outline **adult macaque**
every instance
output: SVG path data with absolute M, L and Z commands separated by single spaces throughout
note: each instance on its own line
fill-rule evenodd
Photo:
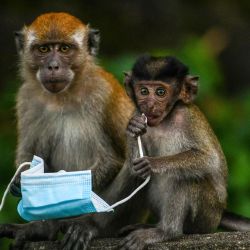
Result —
M 114 77 L 95 64 L 95 55 L 98 48 L 99 32 L 84 24 L 77 18 L 65 13 L 49 13 L 40 16 L 29 26 L 25 26 L 22 31 L 16 33 L 16 41 L 20 59 L 20 70 L 23 82 L 17 96 L 18 142 L 16 161 L 17 166 L 23 162 L 31 161 L 34 154 L 43 158 L 47 164 L 46 172 L 55 172 L 62 169 L 67 171 L 91 169 L 93 176 L 93 189 L 100 194 L 111 182 L 120 170 L 125 158 L 125 134 L 127 123 L 134 109 L 132 104 L 125 92 Z M 52 231 L 58 231 L 57 223 L 48 222 L 35 222 L 22 225 L 0 225 L 0 237 L 7 236 L 16 238 L 13 248 L 20 249 L 25 239 L 51 239 L 51 235 L 57 235 Z M 20 195 L 20 176 L 12 186 L 11 192 L 16 195 Z
M 226 206 L 227 190 L 226 192 L 227 164 L 221 146 L 204 116 L 193 101 L 197 93 L 197 85 L 198 77 L 189 75 L 188 68 L 174 57 L 160 57 L 142 56 L 136 62 L 131 72 L 126 75 L 125 84 L 128 93 L 134 101 L 139 111 L 147 116 L 147 133 L 144 120 L 141 115 L 136 115 L 130 120 L 127 131 L 131 138 L 141 135 L 146 157 L 134 159 L 132 165 L 132 172 L 139 177 L 144 178 L 151 174 L 151 180 L 147 187 L 143 190 L 146 194 L 143 206 L 148 206 L 157 219 L 157 225 L 143 225 L 138 224 L 125 227 L 122 232 L 130 232 L 121 243 L 121 249 L 140 250 L 149 244 L 171 239 L 183 234 L 200 233 L 208 233 L 214 231 L 220 225 L 233 230 L 250 230 L 250 223 L 247 219 L 238 217 L 226 212 L 222 220 L 222 215 Z

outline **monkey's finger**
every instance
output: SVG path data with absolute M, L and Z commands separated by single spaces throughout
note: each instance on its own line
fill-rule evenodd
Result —
M 139 171 L 136 171 L 136 175 L 143 179 L 145 179 L 151 174 L 151 170 L 149 169 L 143 169 Z
M 72 234 L 74 229 L 73 225 L 71 225 L 65 234 L 62 241 L 61 242 L 61 248 L 65 249 L 65 248 L 67 245 L 70 239 L 71 235 Z
M 142 129 L 139 128 L 132 125 L 128 125 L 128 126 L 127 130 L 135 134 L 140 135 L 138 134 L 143 134 L 143 133 Z
M 72 232 L 67 244 L 65 250 L 74 250 L 76 245 L 77 245 L 77 242 L 80 237 L 81 233 L 81 229 L 80 226 L 76 225 L 78 226 L 74 226 L 73 232 Z
M 150 169 L 150 163 L 146 161 L 142 161 L 136 164 L 133 163 L 132 169 L 135 171 L 139 171 L 140 169 L 144 169 L 145 168 Z
M 119 250 L 129 250 L 129 248 L 127 246 L 127 240 L 125 237 L 120 243 L 118 247 Z
M 141 157 L 143 158 L 139 158 L 133 159 L 132 163 L 133 161 L 133 165 L 136 165 L 141 163 L 142 162 L 148 162 L 149 164 L 149 160 L 145 157 Z
M 133 163 L 132 169 L 135 171 L 139 171 L 141 169 L 145 168 L 150 169 L 150 163 L 146 160 L 142 160 L 141 162 Z
M 132 160 L 133 167 L 134 167 L 141 164 L 142 163 L 146 162 L 145 159 L 141 158 L 137 158 L 137 159 Z
M 13 196 L 17 197 L 21 197 L 21 188 L 14 183 L 12 183 L 10 187 L 10 192 Z
M 131 250 L 140 250 L 143 248 L 139 247 L 138 242 L 134 241 L 130 242 L 129 241 L 128 249 Z
M 78 239 L 74 247 L 73 246 L 73 250 L 85 250 L 86 248 L 84 246 L 84 239 L 85 238 L 82 237 L 78 238 Z
M 92 239 L 92 235 L 94 235 L 89 231 L 85 231 L 84 234 L 83 240 L 83 244 L 81 248 L 78 249 L 81 250 L 86 250 L 88 248 L 89 244 Z
M 137 170 L 132 169 L 137 173 L 137 175 L 143 176 L 141 175 L 143 175 L 147 172 L 150 172 L 150 168 L 147 166 L 145 166 Z
M 125 249 L 123 250 L 128 249 L 127 246 L 128 242 L 131 241 L 131 240 L 133 236 L 132 233 L 133 235 L 133 232 L 131 233 L 124 238 L 123 237 L 123 241 L 122 239 L 119 245 L 120 247 L 120 249 Z
M 143 124 L 143 123 L 146 124 L 145 119 L 143 116 L 139 115 L 140 116 L 137 115 L 131 118 L 133 119 L 130 120 L 136 121 Z
M 130 124 L 141 129 L 146 129 L 147 125 L 144 121 L 143 123 L 136 121 L 138 120 L 130 120 L 129 124 Z
M 84 234 L 80 235 L 79 236 L 76 243 L 75 244 L 73 248 L 73 250 L 84 250 L 87 248 L 83 246 L 85 245 L 85 239 Z
M 147 131 L 147 127 L 145 125 L 141 124 L 134 124 L 130 123 L 129 125 L 128 123 L 128 127 L 136 128 L 140 130 L 138 131 L 141 131 L 145 133 Z
M 85 231 L 81 233 L 78 236 L 77 241 L 73 248 L 73 250 L 86 250 L 89 244 L 90 238 L 91 240 L 91 236 L 90 232 L 87 232 Z
M 149 175 L 150 177 L 151 172 L 152 171 L 147 171 L 141 175 L 141 178 L 146 179 Z
M 134 138 L 137 136 L 133 133 L 127 130 L 126 129 L 126 134 L 131 137 Z
M 137 246 L 136 239 L 133 237 L 131 237 L 130 240 L 128 240 L 124 246 L 123 245 L 124 249 L 135 250 L 133 249 L 137 250 L 137 248 L 134 248 Z

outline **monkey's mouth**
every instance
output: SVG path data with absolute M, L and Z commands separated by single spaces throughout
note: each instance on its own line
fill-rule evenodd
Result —
M 158 115 L 154 114 L 145 114 L 147 118 L 147 124 L 150 126 L 156 126 L 161 122 L 162 118 L 162 114 L 156 114 Z
M 58 79 L 52 78 L 47 80 L 42 83 L 45 89 L 52 93 L 57 93 L 61 92 L 66 89 L 67 85 L 68 87 L 69 82 L 64 79 Z

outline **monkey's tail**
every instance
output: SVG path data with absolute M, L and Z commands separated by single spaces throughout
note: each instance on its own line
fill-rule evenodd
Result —
M 250 219 L 245 217 L 225 210 L 223 213 L 221 221 L 219 227 L 228 231 L 250 231 Z

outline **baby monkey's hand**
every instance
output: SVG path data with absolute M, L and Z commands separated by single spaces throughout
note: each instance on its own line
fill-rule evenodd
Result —
M 133 173 L 141 178 L 146 179 L 150 174 L 151 176 L 151 171 L 152 167 L 150 159 L 150 157 L 144 156 L 146 157 L 138 158 L 133 160 L 133 164 L 132 169 Z
M 129 136 L 134 137 L 134 138 L 139 136 L 145 134 L 147 130 L 146 131 L 147 126 L 146 119 L 145 115 L 134 115 L 130 120 L 126 131 Z

